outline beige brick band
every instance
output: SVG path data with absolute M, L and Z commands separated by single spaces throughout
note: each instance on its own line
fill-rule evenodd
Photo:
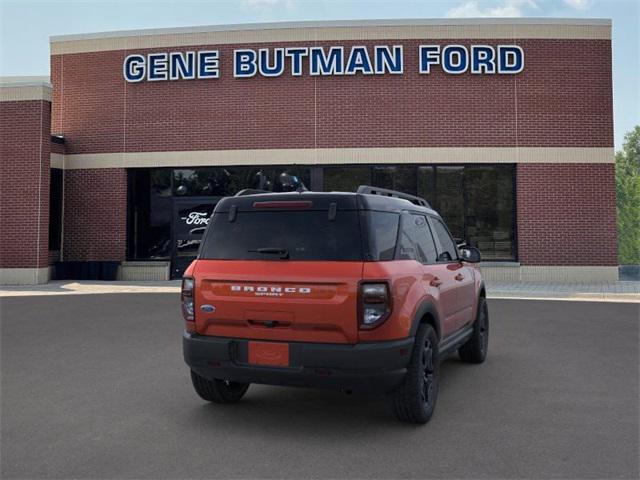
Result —
M 584 282 L 614 282 L 618 280 L 618 266 L 541 266 L 509 265 L 501 266 L 496 262 L 490 265 L 485 265 L 481 266 L 483 277 L 487 282 L 565 282 L 569 283 Z
M 52 154 L 52 164 L 55 168 L 76 169 L 164 167 L 217 166 L 268 165 L 280 165 L 299 164 L 303 165 L 386 164 L 392 163 L 405 164 L 419 164 L 432 163 L 441 164 L 480 163 L 614 163 L 614 147 L 608 147 L 455 147 L 407 147 L 405 148 L 346 148 L 324 149 L 275 149 L 241 150 L 188 151 L 74 154 L 68 155 Z
M 602 19 L 447 19 L 347 21 L 335 22 L 305 22 L 237 25 L 129 31 L 51 37 L 51 55 L 101 51 L 175 47 L 195 45 L 212 45 L 277 42 L 305 42 L 324 41 L 394 39 L 588 39 L 611 39 L 611 21 Z
M 47 283 L 49 279 L 49 267 L 43 267 L 41 268 L 0 268 L 0 285 L 30 285 Z
M 51 85 L 37 85 L 15 86 L 6 86 L 0 83 L 0 102 L 17 101 L 33 101 L 42 100 L 52 102 Z

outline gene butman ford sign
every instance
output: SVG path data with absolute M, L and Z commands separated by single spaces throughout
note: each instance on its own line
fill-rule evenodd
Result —
M 233 51 L 233 76 L 237 78 L 264 77 L 278 77 L 287 73 L 295 77 L 307 73 L 312 76 L 373 75 L 404 74 L 404 55 L 402 45 L 367 47 L 363 46 L 299 47 L 247 49 L 237 49 Z M 473 74 L 516 74 L 524 70 L 524 53 L 521 47 L 514 45 L 472 45 L 468 47 L 459 45 L 420 45 L 417 52 L 419 74 L 429 74 L 435 68 L 441 68 L 445 73 L 455 75 L 469 72 Z M 123 60 L 123 75 L 127 82 L 215 79 L 221 77 L 219 50 L 200 50 L 196 51 L 138 54 L 130 54 Z

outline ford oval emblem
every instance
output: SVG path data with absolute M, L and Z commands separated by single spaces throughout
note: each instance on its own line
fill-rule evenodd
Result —
M 206 304 L 201 306 L 201 310 L 205 312 L 211 313 L 215 312 L 216 308 L 212 305 Z

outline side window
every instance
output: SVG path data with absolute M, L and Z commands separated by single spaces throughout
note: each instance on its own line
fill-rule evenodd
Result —
M 397 213 L 370 211 L 365 213 L 368 219 L 370 231 L 369 240 L 369 253 L 374 261 L 379 261 L 392 260 L 394 257 L 398 230 L 399 216 Z
M 422 215 L 412 214 L 404 214 L 402 221 L 402 229 L 400 237 L 398 258 L 402 260 L 412 259 L 422 263 L 433 263 L 436 259 L 436 250 L 426 217 Z
M 434 229 L 434 233 L 438 238 L 441 248 L 438 258 L 438 262 L 448 262 L 457 260 L 458 256 L 455 244 L 448 231 L 442 222 L 436 218 L 432 218 L 432 224 Z

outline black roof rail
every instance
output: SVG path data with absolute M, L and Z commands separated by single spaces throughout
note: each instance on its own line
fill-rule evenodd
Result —
M 407 200 L 416 205 L 422 206 L 431 209 L 431 207 L 427 201 L 423 198 L 411 195 L 401 192 L 393 190 L 370 186 L 364 185 L 360 185 L 355 193 L 362 194 L 368 194 L 384 196 L 398 198 Z
M 250 195 L 257 194 L 270 193 L 274 193 L 269 191 L 257 189 L 252 189 L 248 188 L 250 189 L 244 189 L 237 192 L 234 196 L 236 197 Z

